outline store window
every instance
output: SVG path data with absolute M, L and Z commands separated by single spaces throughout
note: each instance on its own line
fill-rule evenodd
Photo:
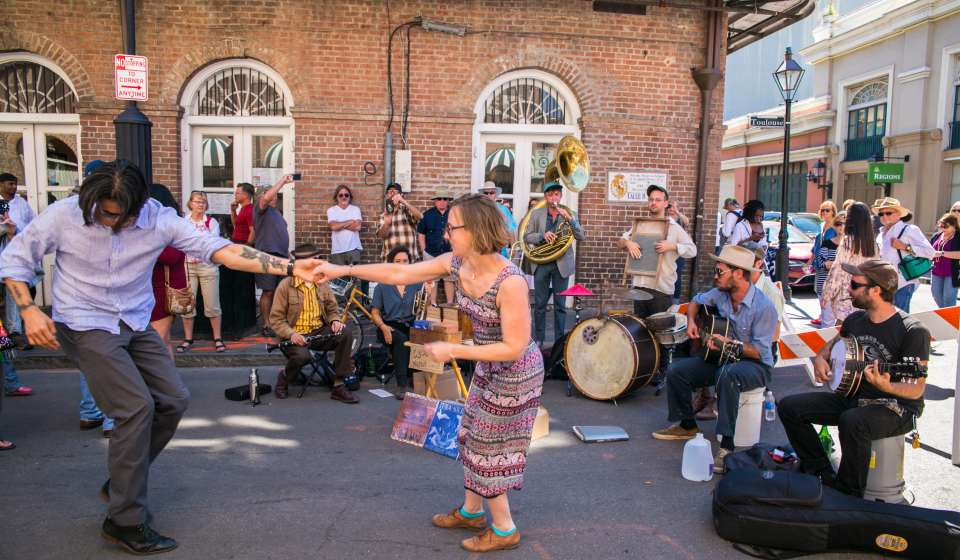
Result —
M 757 199 L 763 202 L 766 211 L 781 211 L 783 165 L 772 165 L 758 168 Z M 788 177 L 788 212 L 802 212 L 806 210 L 806 190 L 807 186 L 806 169 L 806 163 L 802 162 L 790 163 L 790 171 Z
M 850 90 L 851 97 L 848 106 L 848 112 L 846 146 L 846 161 L 856 161 L 883 156 L 882 138 L 886 129 L 887 105 L 887 81 L 875 81 Z

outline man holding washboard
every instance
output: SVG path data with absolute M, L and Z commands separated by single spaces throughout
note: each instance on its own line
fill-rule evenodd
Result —
M 679 258 L 694 258 L 698 252 L 696 246 L 685 230 L 667 215 L 671 202 L 666 186 L 650 185 L 647 189 L 647 208 L 650 218 L 667 220 L 666 236 L 664 240 L 655 243 L 654 247 L 657 253 L 663 256 L 659 261 L 657 275 L 633 275 L 632 286 L 649 294 L 653 298 L 643 301 L 634 301 L 634 314 L 641 319 L 653 314 L 666 311 L 671 305 L 677 276 L 677 262 Z M 642 255 L 642 247 L 631 238 L 632 231 L 627 231 L 617 242 L 617 246 L 625 251 L 634 259 L 640 259 Z

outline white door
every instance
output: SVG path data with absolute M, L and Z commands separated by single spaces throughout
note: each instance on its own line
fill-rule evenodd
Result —
M 213 215 L 229 215 L 229 208 L 234 196 L 234 188 L 237 183 L 248 182 L 257 187 L 271 187 L 283 174 L 294 173 L 292 131 L 287 127 L 223 126 L 192 126 L 190 147 L 191 185 L 183 185 L 183 205 L 185 209 L 191 190 L 202 190 L 207 193 L 210 204 L 209 213 Z M 282 189 L 278 206 L 287 222 L 291 249 L 294 245 L 295 208 L 294 189 L 288 185 Z
M 547 164 L 554 159 L 557 145 L 562 136 L 558 134 L 482 134 L 481 139 L 481 147 L 476 155 L 479 165 L 474 166 L 480 176 L 475 182 L 479 186 L 486 181 L 492 181 L 502 188 L 504 202 L 511 207 L 516 223 L 521 222 L 529 207 L 543 199 L 544 173 Z M 564 191 L 563 204 L 576 210 L 578 197 L 575 193 Z
M 79 126 L 74 124 L 17 124 L 0 124 L 0 146 L 4 147 L 5 158 L 0 162 L 1 171 L 13 173 L 19 178 L 19 194 L 25 198 L 37 215 L 55 201 L 70 196 L 80 182 Z M 53 255 L 44 258 L 43 267 L 45 274 L 42 286 L 38 286 L 37 301 L 42 305 L 49 305 L 51 301 L 51 287 Z

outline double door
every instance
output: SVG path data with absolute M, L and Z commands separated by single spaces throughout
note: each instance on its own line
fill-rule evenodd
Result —
M 209 202 L 208 213 L 219 218 L 224 232 L 228 231 L 230 204 L 234 199 L 235 186 L 240 183 L 250 183 L 259 188 L 270 188 L 283 174 L 294 173 L 292 131 L 286 127 L 231 126 L 192 126 L 190 136 L 190 186 L 185 185 L 183 191 L 184 211 L 192 189 L 206 192 Z M 287 185 L 281 190 L 277 205 L 286 220 L 292 247 L 294 240 L 295 215 L 294 190 L 292 185 Z
M 1 123 L 0 128 L 0 171 L 14 174 L 18 179 L 18 192 L 30 205 L 37 215 L 49 205 L 60 199 L 70 196 L 79 185 L 81 179 L 79 129 L 77 124 Z M 54 256 L 49 255 L 44 258 L 42 265 L 45 274 L 42 284 L 38 284 L 37 299 L 40 305 L 49 305 L 51 301 L 51 270 Z

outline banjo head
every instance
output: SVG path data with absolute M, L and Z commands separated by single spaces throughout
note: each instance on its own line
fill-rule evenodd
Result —
M 831 351 L 830 358 L 830 363 L 832 376 L 829 382 L 829 389 L 835 392 L 839 387 L 846 371 L 847 349 L 847 339 L 844 338 L 834 345 Z
M 855 338 L 850 337 L 841 339 L 831 350 L 830 361 L 832 375 L 829 385 L 831 390 L 845 397 L 849 397 L 856 393 L 859 388 L 862 377 L 862 365 L 864 358 L 863 348 Z M 852 369 L 848 369 L 848 365 L 852 365 Z

